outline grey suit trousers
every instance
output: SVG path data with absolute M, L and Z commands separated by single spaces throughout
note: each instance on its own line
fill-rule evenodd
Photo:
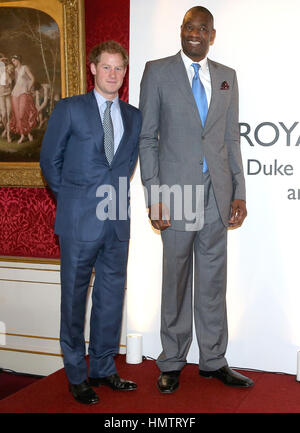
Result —
M 163 350 L 157 360 L 157 364 L 160 370 L 164 372 L 182 369 L 186 363 L 187 356 L 192 340 L 193 316 L 194 312 L 195 329 L 199 348 L 199 368 L 203 370 L 215 370 L 227 365 L 225 355 L 228 339 L 226 303 L 227 255 L 227 230 L 220 217 L 209 175 L 204 175 L 205 196 L 204 225 L 200 231 L 180 231 L 169 228 L 161 233 L 163 244 L 163 275 L 161 313 L 161 339 Z

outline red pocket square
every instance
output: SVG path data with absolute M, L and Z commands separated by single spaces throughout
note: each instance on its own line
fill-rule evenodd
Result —
M 223 81 L 221 85 L 220 90 L 227 90 L 229 89 L 229 85 L 227 81 Z

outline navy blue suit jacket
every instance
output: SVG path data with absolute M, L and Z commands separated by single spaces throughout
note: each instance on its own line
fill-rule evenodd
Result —
M 58 102 L 49 120 L 48 127 L 43 140 L 41 152 L 40 165 L 45 178 L 57 199 L 57 210 L 55 224 L 55 233 L 59 235 L 72 236 L 81 241 L 92 241 L 99 238 L 105 222 L 96 217 L 96 208 L 105 197 L 97 197 L 97 188 L 102 185 L 112 185 L 116 192 L 117 217 L 118 219 L 119 187 L 119 178 L 123 179 L 123 187 L 127 181 L 126 202 L 129 207 L 129 181 L 136 165 L 138 154 L 138 144 L 141 125 L 141 114 L 139 110 L 121 100 L 119 101 L 124 128 L 124 133 L 110 167 L 106 159 L 103 142 L 104 134 L 100 116 L 94 92 L 92 91 L 86 94 L 63 99 Z M 124 220 L 124 209 L 122 209 L 122 220 L 117 219 L 115 223 L 116 234 L 120 240 L 128 240 L 130 235 L 130 220 L 128 216 Z M 121 201 L 124 202 L 124 188 L 123 188 Z

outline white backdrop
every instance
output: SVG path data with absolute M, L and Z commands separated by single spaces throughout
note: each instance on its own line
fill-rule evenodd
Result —
M 299 227 L 300 207 L 300 142 L 299 108 L 300 96 L 300 28 L 299 24 L 300 0 L 213 0 L 198 2 L 187 0 L 131 0 L 130 55 L 130 102 L 138 107 L 139 95 L 139 85 L 146 61 L 174 54 L 180 50 L 180 27 L 184 13 L 191 7 L 200 4 L 210 9 L 214 16 L 217 35 L 214 46 L 210 50 L 209 57 L 236 69 L 240 88 L 240 102 L 241 142 L 246 178 L 248 216 L 242 228 L 229 232 L 229 252 L 227 300 L 229 325 L 229 343 L 226 357 L 231 366 L 295 374 L 297 353 L 300 348 L 300 294 L 299 259 L 300 231 Z M 132 186 L 132 229 L 128 273 L 128 314 L 127 318 L 128 332 L 141 332 L 143 336 L 143 354 L 156 358 L 161 349 L 159 333 L 160 325 L 161 259 L 162 251 L 160 235 L 153 231 L 148 221 L 138 167 Z M 187 361 L 198 363 L 198 350 L 195 337 Z M 278 167 L 274 172 L 275 161 Z

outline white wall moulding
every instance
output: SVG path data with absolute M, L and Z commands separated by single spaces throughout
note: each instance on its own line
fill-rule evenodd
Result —
M 63 367 L 63 359 L 59 342 L 60 312 L 60 264 L 55 264 L 31 262 L 1 261 L 0 267 L 0 367 L 31 374 L 48 375 Z M 85 340 L 87 350 L 89 341 L 89 322 L 91 306 L 91 294 L 93 282 L 92 276 L 87 303 L 86 314 Z M 119 352 L 123 355 L 126 351 L 126 318 L 124 315 Z M 126 296 L 123 309 L 126 310 Z

